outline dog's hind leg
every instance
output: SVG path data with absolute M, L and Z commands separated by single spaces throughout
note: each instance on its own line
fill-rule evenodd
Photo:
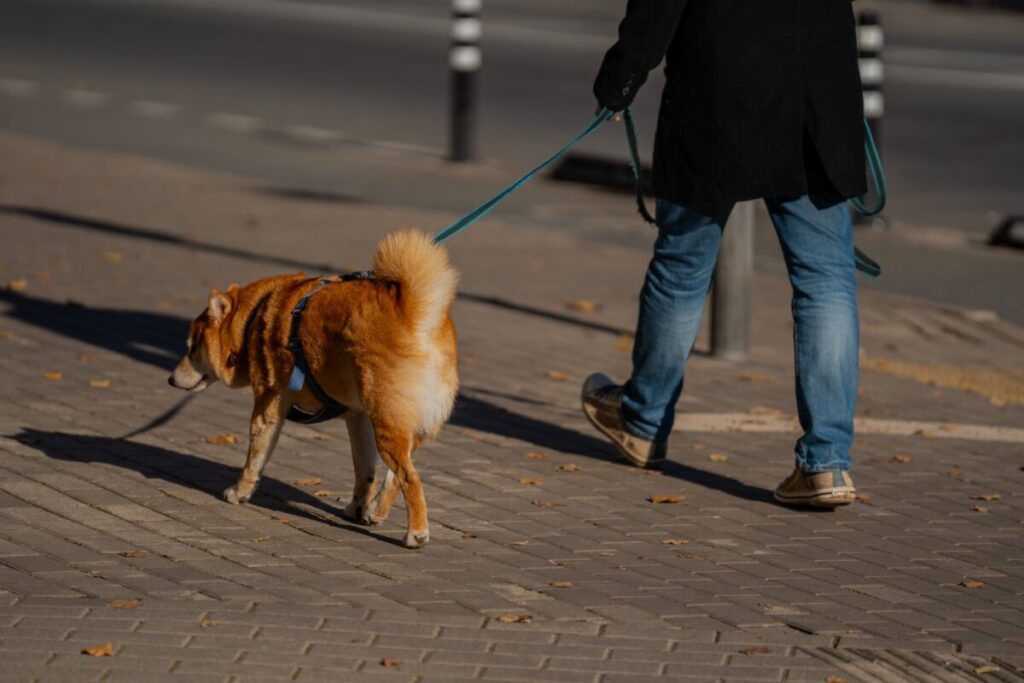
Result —
M 239 479 L 235 485 L 225 490 L 224 496 L 227 501 L 234 504 L 248 502 L 257 487 L 263 469 L 275 447 L 288 410 L 290 406 L 281 395 L 271 391 L 267 391 L 256 395 L 250 423 L 250 438 L 246 462 Z
M 376 471 L 379 458 L 372 424 L 366 415 L 354 413 L 346 418 L 346 425 L 349 433 L 355 477 L 352 500 L 344 510 L 343 514 L 345 518 L 365 524 L 375 524 L 381 522 L 384 518 L 376 519 L 369 514 L 369 506 L 377 491 Z
M 412 434 L 377 424 L 374 428 L 379 453 L 381 458 L 390 471 L 389 478 L 393 477 L 398 489 L 402 491 L 406 504 L 408 517 L 407 532 L 404 540 L 406 547 L 417 548 L 426 544 L 429 540 L 426 502 L 420 478 L 413 465 L 411 456 L 415 440 Z M 395 494 L 389 495 L 388 488 L 396 488 L 385 479 L 380 504 L 374 513 L 383 508 L 384 515 L 390 507 L 389 500 L 393 501 Z

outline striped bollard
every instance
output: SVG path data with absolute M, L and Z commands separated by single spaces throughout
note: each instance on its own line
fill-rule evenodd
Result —
M 451 33 L 450 69 L 451 73 L 450 160 L 459 162 L 468 161 L 475 157 L 476 106 L 475 101 L 477 73 L 481 67 L 482 55 L 478 45 L 482 31 L 479 16 L 482 4 L 481 0 L 452 0 L 453 21 Z
M 884 80 L 884 70 L 882 58 L 882 52 L 884 45 L 884 34 L 879 15 L 875 10 L 863 10 L 857 14 L 858 33 L 859 67 L 863 91 L 863 102 L 864 114 L 870 128 L 880 155 L 882 150 L 882 119 L 885 111 L 884 96 L 882 91 Z M 858 222 L 879 222 L 881 217 L 868 218 L 857 216 Z

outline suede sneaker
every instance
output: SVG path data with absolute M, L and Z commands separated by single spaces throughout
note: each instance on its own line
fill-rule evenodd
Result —
M 816 473 L 803 473 L 796 468 L 774 491 L 774 499 L 781 504 L 798 506 L 835 507 L 850 504 L 855 500 L 856 490 L 848 471 L 835 471 Z
M 589 376 L 583 384 L 581 397 L 583 412 L 593 425 L 616 445 L 621 454 L 633 465 L 644 468 L 659 468 L 666 458 L 666 442 L 647 440 L 633 434 L 626 429 L 621 413 L 622 395 L 622 387 L 602 373 L 596 373 Z

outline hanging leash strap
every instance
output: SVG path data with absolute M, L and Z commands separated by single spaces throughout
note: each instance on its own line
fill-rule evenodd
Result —
M 615 115 L 610 109 L 603 108 L 587 126 L 571 141 L 493 197 L 464 215 L 436 234 L 434 238 L 434 243 L 442 243 L 465 229 L 489 213 L 504 200 L 552 163 L 561 157 L 570 149 L 594 132 L 603 123 Z
M 314 424 L 340 417 L 347 412 L 348 408 L 328 395 L 316 380 L 307 363 L 301 339 L 301 316 L 309 301 L 315 294 L 328 285 L 356 280 L 372 278 L 372 271 L 363 271 L 332 278 L 322 278 L 317 287 L 304 296 L 291 311 L 292 323 L 289 338 L 289 348 L 294 356 L 295 362 L 288 384 L 288 389 L 297 393 L 306 386 L 321 404 L 320 410 L 315 413 L 307 413 L 293 405 L 286 417 L 287 420 L 304 424 Z
M 887 183 L 879 154 L 870 125 L 864 118 L 865 138 L 865 150 L 870 174 L 876 193 L 876 206 L 872 209 L 868 209 L 862 197 L 857 197 L 850 200 L 851 204 L 858 213 L 867 217 L 876 215 L 885 209 L 887 201 Z

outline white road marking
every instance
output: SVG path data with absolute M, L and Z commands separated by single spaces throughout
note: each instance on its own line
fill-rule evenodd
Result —
M 0 94 L 9 96 L 26 98 L 35 95 L 38 91 L 38 87 L 35 82 L 27 80 L 12 78 L 0 78 Z
M 323 144 L 337 141 L 343 138 L 342 133 L 338 131 L 310 126 L 299 125 L 284 128 L 282 132 L 287 137 L 296 141 L 313 144 Z
M 232 132 L 241 133 L 245 133 L 254 132 L 262 128 L 262 124 L 259 118 L 245 115 L 230 113 L 215 112 L 209 115 L 206 120 L 208 124 L 216 128 Z
M 1024 73 L 1010 73 L 939 68 L 893 64 L 887 67 L 889 81 L 946 86 L 957 88 L 988 89 L 1010 91 L 1024 91 Z
M 156 101 L 148 100 L 137 100 L 129 103 L 128 108 L 132 113 L 146 118 L 159 119 L 164 120 L 173 118 L 180 114 L 183 108 L 179 105 Z
M 88 109 L 95 109 L 101 107 L 109 102 L 110 97 L 103 93 L 91 90 L 83 89 L 69 89 L 64 92 L 64 100 L 69 104 L 76 107 Z
M 1024 443 L 1024 429 L 1006 427 L 970 424 L 877 419 L 873 418 L 855 418 L 855 432 L 862 435 L 917 436 L 932 438 L 1011 443 Z M 797 433 L 801 431 L 797 419 L 792 416 L 766 416 L 743 413 L 686 413 L 678 415 L 674 431 L 687 432 L 744 432 Z

